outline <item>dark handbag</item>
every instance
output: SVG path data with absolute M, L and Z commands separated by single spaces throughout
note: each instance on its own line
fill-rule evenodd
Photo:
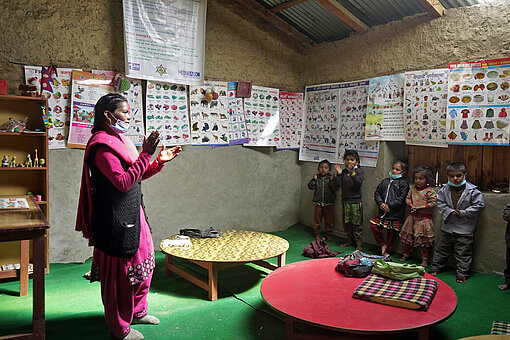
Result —
M 388 261 L 392 261 L 388 254 L 388 256 L 372 255 L 366 254 L 358 250 L 357 250 L 352 253 L 347 255 L 338 262 L 335 269 L 343 274 L 348 277 L 355 277 L 360 278 L 367 277 L 371 272 L 373 267 L 373 263 L 375 260 Z
M 221 236 L 221 231 L 216 229 L 213 229 L 212 227 L 210 228 L 202 231 L 199 229 L 188 228 L 180 229 L 179 233 L 182 235 L 188 236 L 194 238 L 216 238 Z
M 314 258 L 319 258 L 334 257 L 340 253 L 329 250 L 329 246 L 325 239 L 321 237 L 321 239 L 311 242 L 303 251 L 303 255 L 307 257 Z

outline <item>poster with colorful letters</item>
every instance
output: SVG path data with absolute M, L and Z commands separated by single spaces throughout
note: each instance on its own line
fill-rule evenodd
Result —
M 404 141 L 403 96 L 404 74 L 400 74 L 390 75 L 372 78 L 369 81 L 365 136 L 366 140 Z
M 193 145 L 228 145 L 229 123 L 227 112 L 228 108 L 227 91 L 227 82 L 222 82 L 206 81 L 202 86 L 190 86 L 190 118 L 192 142 Z
M 508 115 L 510 111 L 510 58 L 470 62 L 450 63 L 449 68 L 448 101 L 448 144 L 499 145 L 508 145 L 510 134 L 510 121 Z
M 236 97 L 237 81 L 228 82 L 227 94 L 228 100 L 229 131 L 229 145 L 234 145 L 248 143 L 248 134 L 244 110 L 243 99 Z
M 112 81 L 112 77 L 100 74 L 95 74 L 87 72 L 72 70 L 71 109 L 71 114 L 70 127 L 67 146 L 75 148 L 85 148 L 86 145 L 91 135 L 91 131 L 93 127 L 94 115 L 94 107 L 99 98 L 108 93 L 113 92 Z
M 339 113 L 338 133 L 337 138 L 338 142 L 336 148 L 338 163 L 343 163 L 343 157 L 346 150 L 355 150 L 359 156 L 361 166 L 376 167 L 378 157 L 379 145 L 379 141 L 365 141 L 365 118 L 367 105 L 368 81 L 358 81 L 339 84 L 339 96 L 340 100 Z
M 302 137 L 299 155 L 299 160 L 304 161 L 313 161 L 318 162 L 326 158 L 331 162 L 337 163 L 337 156 L 336 151 L 337 143 L 339 112 L 339 84 L 326 84 L 307 87 L 305 88 L 305 108 L 302 125 Z
M 303 103 L 304 94 L 300 93 L 280 92 L 280 139 L 277 144 L 277 149 L 299 149 L 301 139 L 303 110 L 304 102 Z
M 257 86 L 252 86 L 251 97 L 244 99 L 245 116 L 247 125 L 249 142 L 244 144 L 246 146 L 276 146 L 280 138 L 279 113 L 279 89 Z
M 414 71 L 405 73 L 404 100 L 404 124 L 406 144 L 422 146 L 447 147 L 446 141 L 447 135 L 446 122 L 448 86 L 448 69 L 437 69 L 435 70 Z
M 147 135 L 153 131 L 159 131 L 162 143 L 167 146 L 176 145 L 191 144 L 191 136 L 189 124 L 189 119 L 186 86 L 178 84 L 147 81 L 146 100 L 146 121 L 145 123 Z

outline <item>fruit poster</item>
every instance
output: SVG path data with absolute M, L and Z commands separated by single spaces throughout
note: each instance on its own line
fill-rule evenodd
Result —
M 405 73 L 404 100 L 404 124 L 406 144 L 422 146 L 447 147 L 447 129 L 446 125 L 447 107 L 448 85 L 448 69 L 437 69 L 435 70 L 415 71 Z
M 370 78 L 369 83 L 366 120 L 366 127 L 365 136 L 366 140 L 405 141 L 404 134 L 403 103 L 403 96 L 404 74 L 399 74 Z
M 105 75 L 73 70 L 72 72 L 71 105 L 71 114 L 70 127 L 67 146 L 75 148 L 85 148 L 90 137 L 94 119 L 94 107 L 99 98 L 108 93 L 113 92 L 112 81 L 112 77 Z
M 243 99 L 236 97 L 237 81 L 228 82 L 227 94 L 228 100 L 229 131 L 229 145 L 234 145 L 248 143 L 248 134 L 244 110 Z
M 162 144 L 166 146 L 174 145 L 191 144 L 191 135 L 190 133 L 186 86 L 177 84 L 159 82 L 147 81 L 146 100 L 146 119 L 145 123 L 147 135 L 153 131 L 159 131 Z
M 313 161 L 318 162 L 326 158 L 331 162 L 337 162 L 337 154 L 336 154 L 339 113 L 339 84 L 325 84 L 314 86 L 306 87 L 305 92 L 305 108 L 302 125 L 302 137 L 299 155 L 299 160 L 304 161 Z
M 280 138 L 279 113 L 279 89 L 257 86 L 252 86 L 251 98 L 244 98 L 244 104 L 245 114 L 248 132 L 248 143 L 243 144 L 246 146 L 276 146 Z
M 365 118 L 367 105 L 368 81 L 358 81 L 339 84 L 339 99 L 340 97 L 337 146 L 336 148 L 338 163 L 343 163 L 343 157 L 346 150 L 356 150 L 360 158 L 360 165 L 364 166 L 373 167 L 377 166 L 377 162 L 379 149 L 379 141 L 365 141 Z
M 470 62 L 450 63 L 449 68 L 448 109 L 448 143 L 455 144 L 508 145 L 510 134 L 510 121 L 508 115 L 510 111 L 510 58 L 499 59 Z
M 190 117 L 192 145 L 228 145 L 229 125 L 229 120 L 227 114 L 228 105 L 227 94 L 227 82 L 206 82 L 200 86 L 190 86 Z
M 303 100 L 304 94 L 300 93 L 280 92 L 280 139 L 277 144 L 278 149 L 298 149 L 301 141 L 303 106 L 304 105 Z

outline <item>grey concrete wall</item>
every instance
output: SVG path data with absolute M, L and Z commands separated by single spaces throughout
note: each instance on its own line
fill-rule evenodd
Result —
M 284 229 L 298 221 L 300 194 L 301 173 L 296 151 L 277 151 L 268 147 L 250 148 L 239 146 L 218 148 L 185 146 L 180 156 L 165 167 L 162 173 L 146 181 L 143 190 L 156 248 L 162 238 L 176 233 L 183 227 L 204 228 L 208 227 L 268 231 Z M 48 65 L 51 61 L 62 67 L 79 67 L 85 70 L 100 69 L 123 71 L 124 65 L 122 23 L 122 2 L 118 0 L 69 0 L 64 5 L 60 2 L 27 0 L 20 2 L 3 1 L 0 22 L 3 28 L 0 38 L 0 78 L 7 80 L 9 93 L 18 94 L 17 86 L 23 82 L 23 65 Z M 290 91 L 302 89 L 302 78 L 298 70 L 302 69 L 303 56 L 297 52 L 291 41 L 269 25 L 260 22 L 259 18 L 249 15 L 231 0 L 208 0 L 205 72 L 206 78 L 221 80 L 251 79 L 255 85 L 271 86 Z M 82 261 L 92 255 L 86 241 L 74 229 L 83 155 L 82 149 L 50 150 L 49 160 L 50 176 L 50 262 Z
M 306 84 L 314 84 L 357 80 L 382 75 L 408 71 L 447 67 L 449 62 L 508 57 L 510 49 L 510 26 L 498 22 L 505 22 L 510 15 L 509 1 L 497 0 L 492 3 L 462 8 L 446 10 L 442 18 L 431 18 L 427 15 L 419 15 L 370 29 L 367 33 L 357 34 L 337 42 L 321 44 L 306 53 Z M 474 249 L 473 270 L 480 272 L 503 271 L 505 251 L 504 233 L 506 225 L 501 217 L 504 206 L 510 199 L 510 195 L 484 192 L 486 207 L 480 216 Z M 405 155 L 405 147 L 403 143 L 392 142 L 382 144 L 377 168 L 364 168 L 366 179 L 363 184 L 364 222 L 363 228 L 364 240 L 375 245 L 369 226 L 368 219 L 376 214 L 377 208 L 373 200 L 373 193 L 380 180 L 386 176 L 393 159 Z M 312 225 L 312 209 L 311 194 L 306 185 L 318 165 L 306 163 L 302 167 L 302 195 L 300 220 L 307 225 Z M 342 234 L 340 205 L 337 205 L 337 233 Z M 435 212 L 434 217 L 436 235 L 439 235 L 441 221 Z

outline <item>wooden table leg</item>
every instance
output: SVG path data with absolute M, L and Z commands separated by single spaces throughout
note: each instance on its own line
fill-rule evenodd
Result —
M 286 252 L 283 252 L 282 254 L 277 257 L 277 266 L 280 267 L 284 266 L 286 262 Z
M 173 261 L 173 259 L 172 255 L 166 254 L 165 263 L 165 274 L 168 276 L 172 276 L 173 272 L 170 270 L 169 265 L 172 265 Z
M 45 339 L 45 279 L 44 275 L 45 255 L 45 244 L 44 231 L 41 231 L 37 237 L 33 239 L 33 313 L 33 331 L 35 339 Z
M 30 240 L 20 240 L 20 268 L 19 272 L 20 278 L 19 276 L 20 282 L 20 296 L 28 296 L 29 276 L 28 268 L 29 264 Z
M 294 323 L 293 319 L 289 317 L 285 317 L 285 339 L 288 340 L 292 340 L 294 337 Z
M 207 262 L 206 268 L 208 271 L 208 294 L 209 300 L 213 301 L 217 300 L 218 295 L 217 284 L 217 277 L 218 269 L 213 262 L 209 262 L 208 264 Z
M 424 327 L 420 329 L 418 331 L 418 340 L 429 340 L 429 327 Z

